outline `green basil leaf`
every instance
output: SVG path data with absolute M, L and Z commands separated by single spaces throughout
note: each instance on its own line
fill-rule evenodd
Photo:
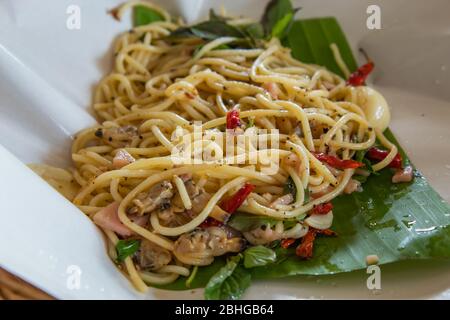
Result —
M 168 38 L 170 39 L 183 38 L 195 37 L 200 38 L 207 40 L 212 40 L 216 39 L 220 37 L 228 37 L 245 38 L 245 34 L 238 28 L 234 26 L 228 24 L 224 21 L 220 20 L 210 20 L 188 27 L 183 27 L 176 30 L 171 33 Z
M 372 166 L 372 163 L 367 158 L 363 158 L 362 163 L 366 164 L 365 165 L 365 170 L 366 168 L 368 172 L 369 171 L 372 175 L 379 175 L 380 173 L 376 171 L 375 172 Z
M 250 118 L 248 118 L 248 122 L 246 126 L 246 129 L 250 128 L 254 126 L 254 118 L 252 117 Z
M 141 241 L 139 240 L 119 240 L 116 245 L 117 257 L 117 261 L 119 262 L 123 262 L 127 257 L 133 255 L 138 249 L 139 251 Z
M 363 162 L 363 160 L 367 151 L 368 150 L 358 150 L 355 154 L 355 160 L 359 162 Z
M 133 20 L 133 24 L 135 27 L 145 25 L 151 24 L 151 23 L 159 21 L 164 21 L 164 17 L 158 12 L 157 11 L 147 7 L 141 6 L 135 6 L 134 9 L 133 16 L 134 14 Z
M 274 26 L 271 32 L 271 37 L 283 38 L 287 33 L 288 28 L 291 23 L 292 23 L 293 19 L 293 13 L 287 13 L 282 19 L 278 20 L 276 24 Z
M 216 300 L 220 299 L 233 300 L 239 299 L 245 290 L 250 286 L 251 280 L 251 274 L 245 269 L 239 265 L 242 255 L 238 255 L 230 258 L 224 267 L 223 267 L 215 274 L 211 277 L 205 288 L 205 299 L 210 300 Z
M 245 34 L 246 33 L 251 39 L 255 40 L 262 39 L 264 38 L 264 31 L 263 26 L 259 23 L 253 23 L 251 24 L 242 26 L 241 28 Z
M 308 187 L 304 189 L 304 204 L 308 203 L 309 202 L 311 197 L 310 194 L 309 188 Z
M 237 230 L 242 232 L 246 232 L 260 227 L 264 225 L 269 226 L 273 226 L 281 221 L 274 218 L 269 217 L 265 216 L 260 216 L 239 212 L 234 213 L 236 214 L 231 215 L 230 219 L 227 224 L 231 227 Z
M 252 268 L 266 265 L 274 262 L 277 257 L 275 252 L 271 249 L 261 245 L 257 246 L 251 247 L 244 251 L 243 256 L 244 254 L 244 268 Z
M 294 201 L 296 200 L 297 190 L 296 186 L 292 178 L 293 177 L 289 177 L 286 182 L 284 186 L 284 192 L 285 194 L 289 194 L 289 193 L 293 195 L 294 199 Z
M 263 25 L 266 35 L 270 35 L 282 39 L 288 33 L 293 21 L 294 16 L 298 9 L 294 9 L 290 0 L 273 0 L 268 3 L 265 9 L 265 11 L 261 20 L 261 24 Z
M 228 19 L 222 16 L 215 13 L 214 9 L 210 9 L 209 14 L 209 20 L 212 21 L 214 20 L 219 21 L 227 21 Z

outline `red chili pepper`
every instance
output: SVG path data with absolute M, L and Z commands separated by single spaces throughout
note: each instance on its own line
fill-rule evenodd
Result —
M 308 232 L 302 239 L 302 240 L 300 244 L 296 249 L 296 255 L 304 259 L 310 259 L 313 255 L 314 239 L 315 241 L 316 235 L 316 230 L 311 228 Z
M 368 150 L 367 154 L 368 158 L 372 160 L 382 161 L 383 160 L 389 155 L 389 151 L 384 150 L 374 147 Z M 398 152 L 397 154 L 394 158 L 389 165 L 389 167 L 399 169 L 403 168 L 402 167 L 402 158 L 401 156 Z
M 301 242 L 300 244 L 296 249 L 296 255 L 304 259 L 308 259 L 312 258 L 313 254 L 314 242 L 316 238 L 317 235 L 332 236 L 338 236 L 335 232 L 330 229 L 320 230 L 312 228 L 310 228 L 307 234 L 303 237 Z
M 312 213 L 315 214 L 324 215 L 330 212 L 333 208 L 333 207 L 332 203 L 328 202 L 329 203 L 325 203 L 314 206 L 313 211 Z
M 214 227 L 218 227 L 223 225 L 223 223 L 211 217 L 209 217 L 203 221 L 199 226 L 199 227 L 205 229 L 203 228 Z
M 251 184 L 247 183 L 234 194 L 234 195 L 227 199 L 223 201 L 221 205 L 222 209 L 231 214 L 235 212 L 242 204 L 250 193 L 255 189 L 255 186 Z
M 330 229 L 320 230 L 316 229 L 316 232 L 321 235 L 328 236 L 337 236 L 337 233 L 334 231 Z
M 364 166 L 364 164 L 360 162 L 353 160 L 342 160 L 336 157 L 322 153 L 313 153 L 316 158 L 320 161 L 326 163 L 332 167 L 338 169 L 354 169 L 359 168 Z
M 291 245 L 295 243 L 296 239 L 288 238 L 290 239 L 285 239 L 281 240 L 281 244 L 280 244 L 282 248 L 286 249 L 290 247 Z
M 369 75 L 373 70 L 375 66 L 373 62 L 361 48 L 360 50 L 365 56 L 368 62 L 360 67 L 355 72 L 350 75 L 348 81 L 347 79 L 347 84 L 353 86 L 360 86 L 364 85 L 366 80 Z
M 241 125 L 240 121 L 239 112 L 237 109 L 230 110 L 232 111 L 227 112 L 226 121 L 226 128 L 229 129 L 234 129 L 240 126 Z

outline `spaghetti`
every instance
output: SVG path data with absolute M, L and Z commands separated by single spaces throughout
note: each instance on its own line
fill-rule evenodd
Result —
M 174 281 L 180 276 L 188 277 L 193 267 L 211 264 L 216 256 L 242 251 L 247 245 L 264 245 L 276 240 L 304 238 L 311 230 L 327 230 L 332 224 L 332 211 L 315 213 L 314 207 L 330 202 L 342 193 L 356 191 L 361 187 L 354 177 L 367 174 L 366 168 L 354 159 L 358 152 L 371 148 L 377 140 L 390 152 L 386 158 L 373 166 L 375 172 L 388 166 L 397 153 L 396 147 L 385 138 L 380 127 L 371 122 L 360 94 L 343 79 L 322 67 L 303 63 L 294 59 L 276 38 L 253 48 L 239 48 L 234 37 L 219 37 L 209 42 L 200 38 L 170 39 L 170 34 L 183 24 L 174 22 L 165 10 L 143 2 L 129 2 L 113 12 L 119 19 L 126 9 L 137 4 L 147 6 L 159 12 L 164 20 L 133 28 L 119 37 L 114 47 L 115 61 L 113 71 L 100 81 L 95 91 L 93 107 L 100 124 L 82 131 L 75 137 L 72 147 L 74 169 L 70 171 L 45 167 L 40 172 L 69 199 L 106 232 L 111 258 L 121 265 L 137 289 L 144 291 L 148 284 L 166 284 Z M 260 138 L 266 142 L 265 146 L 248 141 L 240 146 L 234 143 L 233 160 L 240 155 L 243 160 L 238 163 L 223 161 L 182 161 L 173 155 L 176 150 L 194 146 L 192 160 L 197 149 L 220 153 L 226 138 L 219 134 L 231 131 L 231 137 L 247 136 Z M 242 213 L 274 219 L 278 222 L 239 232 L 226 224 L 231 216 Z M 117 249 L 126 241 L 138 241 L 139 248 L 118 262 Z M 334 45 L 332 49 L 341 69 L 350 74 Z M 258 156 L 264 152 L 275 153 L 278 157 L 265 162 Z M 276 163 L 276 170 L 267 175 L 267 166 Z M 247 21 L 229 19 L 228 23 L 238 25 Z M 285 192 L 286 184 L 290 185 L 292 192 Z M 296 222 L 288 226 L 283 223 L 288 220 Z M 275 142 L 271 132 L 279 133 Z M 339 168 L 330 164 L 340 161 Z M 238 206 L 237 213 L 230 209 Z

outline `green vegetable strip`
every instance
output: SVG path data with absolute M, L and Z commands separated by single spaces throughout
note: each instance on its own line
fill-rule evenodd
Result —
M 149 8 L 142 6 L 137 6 L 134 8 L 133 17 L 133 24 L 135 27 L 149 24 L 158 21 L 164 21 L 164 17 L 158 12 Z

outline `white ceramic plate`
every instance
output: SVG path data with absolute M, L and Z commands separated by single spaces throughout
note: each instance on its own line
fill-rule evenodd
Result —
M 86 110 L 90 103 L 92 88 L 111 68 L 111 45 L 115 35 L 131 26 L 128 18 L 119 23 L 106 14 L 107 10 L 122 1 L 56 0 L 27 1 L 23 0 L 2 0 L 0 6 L 0 265 L 45 290 L 56 297 L 68 299 L 201 298 L 202 291 L 173 292 L 151 289 L 147 295 L 138 294 L 107 258 L 102 237 L 93 224 L 71 204 L 25 167 L 23 163 L 40 162 L 62 166 L 69 165 L 70 135 L 95 122 Z M 417 166 L 446 200 L 450 200 L 450 128 L 450 22 L 448 18 L 450 3 L 446 0 L 397 0 L 393 1 L 339 0 L 304 0 L 295 2 L 303 7 L 300 16 L 337 16 L 353 47 L 364 46 L 378 64 L 373 83 L 385 95 L 393 111 L 392 129 Z M 450 298 L 450 262 L 414 261 L 382 267 L 382 290 L 375 294 L 366 288 L 367 274 L 363 271 L 324 277 L 302 277 L 254 283 L 244 298 L 375 298 Z M 221 1 L 182 0 L 160 1 L 173 12 L 181 14 L 190 22 L 205 16 L 210 7 L 218 8 Z M 227 1 L 228 11 L 258 18 L 264 7 L 260 0 Z M 374 31 L 366 29 L 366 9 L 370 3 L 381 7 L 382 29 Z M 66 27 L 67 9 L 71 4 L 81 8 L 81 30 L 70 30 Z M 80 289 L 70 289 L 71 274 L 81 271 Z

